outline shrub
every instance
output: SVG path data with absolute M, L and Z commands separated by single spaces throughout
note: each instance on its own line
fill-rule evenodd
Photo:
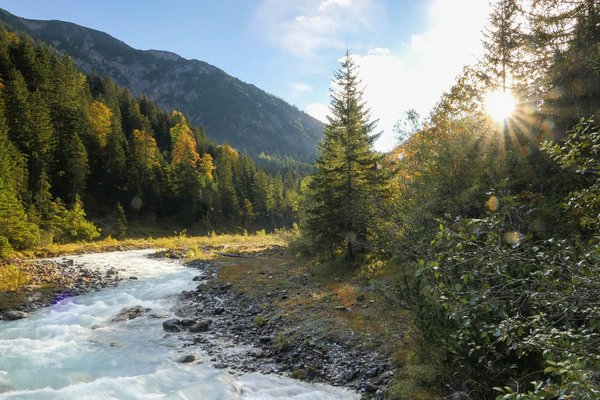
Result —
M 3 259 L 7 258 L 12 254 L 13 250 L 7 238 L 1 235 L 0 236 L 0 260 Z
M 9 264 L 0 264 L 0 291 L 19 291 L 25 286 L 29 283 L 30 279 L 28 275 L 22 271 L 17 265 Z

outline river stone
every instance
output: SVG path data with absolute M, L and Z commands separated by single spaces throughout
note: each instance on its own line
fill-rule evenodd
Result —
M 214 315 L 220 315 L 224 313 L 225 311 L 225 309 L 221 307 L 218 307 L 214 309 L 213 312 Z
M 195 325 L 197 320 L 189 318 L 185 318 L 181 320 L 181 325 L 185 327 L 189 327 Z
M 120 322 L 134 319 L 140 316 L 145 313 L 150 311 L 150 308 L 145 308 L 140 305 L 135 305 L 137 306 L 127 307 L 123 308 L 122 310 L 111 319 L 111 322 Z
M 181 322 L 180 320 L 176 318 L 172 318 L 167 320 L 163 322 L 163 328 L 165 331 L 174 332 L 180 332 L 181 330 Z
M 366 381 L 362 383 L 361 388 L 365 390 L 365 392 L 370 393 L 376 393 L 379 388 L 376 386 L 367 381 Z
M 178 359 L 177 362 L 182 363 L 189 363 L 195 361 L 195 356 L 193 355 L 185 355 Z
M 22 311 L 11 310 L 3 313 L 3 316 L 5 320 L 16 320 L 23 319 L 29 317 L 30 314 L 26 312 Z
M 190 332 L 195 333 L 205 332 L 208 331 L 211 321 L 209 320 L 201 320 L 193 325 L 189 328 Z
M 192 304 L 185 304 L 177 309 L 175 312 L 175 315 L 182 318 L 187 318 L 191 317 L 198 312 L 198 307 Z
M 259 342 L 265 344 L 271 343 L 272 339 L 270 336 L 262 336 L 260 337 L 259 338 Z

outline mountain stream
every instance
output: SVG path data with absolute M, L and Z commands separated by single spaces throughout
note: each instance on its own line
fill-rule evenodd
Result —
M 152 250 L 131 251 L 90 254 L 68 257 L 89 268 L 105 271 L 112 267 L 117 268 L 123 277 L 134 276 L 138 279 L 126 279 L 117 286 L 80 296 L 63 299 L 54 305 L 34 312 L 29 318 L 15 321 L 0 321 L 0 399 L 189 399 L 212 400 L 246 399 L 261 400 L 274 399 L 339 400 L 360 398 L 357 394 L 338 388 L 317 384 L 311 384 L 275 375 L 237 374 L 211 367 L 209 356 L 189 347 L 184 354 L 176 334 L 167 334 L 163 331 L 162 322 L 173 315 L 172 310 L 181 291 L 196 288 L 192 278 L 200 272 L 175 261 L 148 257 Z M 132 320 L 116 322 L 110 320 L 124 308 L 137 305 L 150 308 L 150 312 Z M 193 353 L 197 362 L 185 364 L 176 362 L 182 355 Z

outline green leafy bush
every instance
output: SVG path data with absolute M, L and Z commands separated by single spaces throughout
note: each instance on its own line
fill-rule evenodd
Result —
M 100 231 L 93 223 L 88 221 L 85 219 L 86 215 L 80 198 L 76 196 L 74 204 L 71 210 L 66 210 L 63 208 L 57 217 L 57 221 L 56 225 L 57 233 L 55 237 L 56 241 L 60 242 L 93 240 L 100 235 Z

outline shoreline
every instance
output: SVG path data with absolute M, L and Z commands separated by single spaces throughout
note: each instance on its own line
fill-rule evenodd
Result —
M 73 260 L 64 257 L 60 260 L 37 259 L 20 262 L 19 266 L 21 270 L 29 275 L 31 280 L 21 291 L 0 291 L 0 320 L 15 320 L 29 317 L 31 313 L 39 309 L 50 306 L 66 298 L 104 289 L 104 288 L 117 286 L 120 281 L 127 279 L 121 276 L 116 268 L 111 268 L 106 271 L 88 268 L 83 265 L 78 264 Z
M 320 324 L 318 316 L 308 315 L 299 319 L 277 305 L 293 294 L 294 286 L 310 291 L 322 289 L 306 274 L 292 276 L 281 290 L 262 293 L 257 296 L 244 293 L 232 283 L 222 281 L 218 275 L 224 261 L 181 260 L 186 267 L 199 270 L 203 274 L 193 279 L 197 282 L 196 290 L 180 292 L 174 311 L 176 319 L 171 318 L 174 328 L 164 330 L 179 337 L 184 354 L 199 349 L 208 357 L 212 366 L 236 374 L 251 373 L 276 374 L 309 382 L 326 384 L 347 389 L 370 399 L 383 399 L 385 391 L 393 382 L 396 372 L 390 355 L 367 344 L 364 338 L 351 331 L 346 335 L 332 334 L 326 324 L 311 330 L 311 323 Z M 121 276 L 117 266 L 104 271 L 89 268 L 63 256 L 60 260 L 41 259 L 24 262 L 19 266 L 31 274 L 32 280 L 26 289 L 19 293 L 0 291 L 0 301 L 5 306 L 0 308 L 0 320 L 12 320 L 26 318 L 34 311 L 49 306 L 63 299 L 118 285 L 120 281 L 136 278 Z M 348 316 L 352 309 L 327 303 L 325 310 L 329 314 L 342 313 Z M 177 251 L 157 251 L 148 256 L 159 258 L 182 258 Z M 7 295 L 18 296 L 20 303 L 12 307 L 4 301 Z M 184 356 L 179 362 L 194 362 L 194 357 Z M 134 319 L 140 314 L 126 314 L 124 319 Z M 247 276 L 247 283 L 251 282 L 259 276 Z M 246 257 L 260 261 L 260 254 Z M 302 307 L 292 311 L 302 313 Z M 125 308 L 122 312 L 132 311 Z
M 240 292 L 230 283 L 219 282 L 217 275 L 220 267 L 212 262 L 195 260 L 184 263 L 189 267 L 200 270 L 204 274 L 194 279 L 199 283 L 195 291 L 183 291 L 174 310 L 176 317 L 168 321 L 176 326 L 183 348 L 189 350 L 197 347 L 210 356 L 210 361 L 215 368 L 231 370 L 235 373 L 253 373 L 276 374 L 310 382 L 326 384 L 346 388 L 359 394 L 364 398 L 383 399 L 385 391 L 392 382 L 395 372 L 390 356 L 364 347 L 357 338 L 341 341 L 319 335 L 311 331 L 305 331 L 272 303 L 273 296 L 286 296 L 285 292 L 276 294 L 266 293 L 262 297 L 254 298 Z

